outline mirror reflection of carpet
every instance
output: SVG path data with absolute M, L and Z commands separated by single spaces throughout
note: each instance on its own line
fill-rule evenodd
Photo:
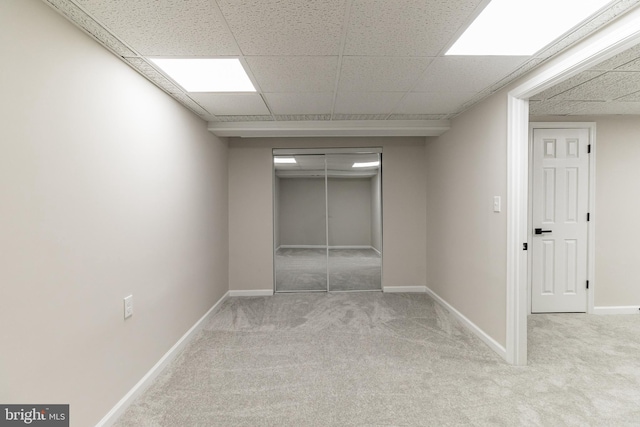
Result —
M 326 249 L 280 248 L 276 254 L 276 274 L 278 286 L 278 291 L 304 291 L 314 290 L 327 291 L 327 262 Z M 381 256 L 372 249 L 330 249 L 328 257 L 330 290 L 337 291 L 362 290 L 381 290 Z

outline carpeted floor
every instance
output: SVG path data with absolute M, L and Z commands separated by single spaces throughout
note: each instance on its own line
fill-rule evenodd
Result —
M 276 253 L 275 265 L 276 275 L 276 292 L 307 291 L 327 291 L 327 261 L 329 265 L 329 282 L 331 291 L 374 290 L 381 290 L 381 256 L 372 249 L 330 249 L 328 261 L 325 249 L 280 248 Z
M 529 367 L 511 367 L 453 319 L 443 308 L 425 294 L 344 293 L 342 294 L 280 294 L 272 297 L 232 298 L 226 301 L 200 334 L 118 421 L 117 426 L 514 426 L 640 426 L 640 316 L 597 316 L 580 314 L 536 315 L 529 317 Z

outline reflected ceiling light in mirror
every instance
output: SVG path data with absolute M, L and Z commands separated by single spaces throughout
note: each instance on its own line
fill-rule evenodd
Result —
M 379 166 L 380 162 L 379 161 L 376 161 L 372 162 L 367 162 L 357 163 L 359 162 L 354 163 L 352 167 L 355 168 L 359 168 L 374 167 Z
M 445 54 L 448 55 L 500 55 L 523 56 L 532 55 L 575 26 L 611 2 L 611 0 L 492 0 Z
M 274 163 L 277 164 L 295 164 L 297 163 L 294 157 L 274 157 Z
M 149 59 L 177 83 L 188 92 L 255 92 L 256 90 L 239 60 L 235 58 L 195 59 L 175 59 L 151 58 Z

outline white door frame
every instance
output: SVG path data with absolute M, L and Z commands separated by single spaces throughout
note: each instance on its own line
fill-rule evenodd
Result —
M 523 243 L 528 242 L 528 177 L 529 111 L 528 98 L 633 46 L 640 43 L 640 8 L 636 8 L 587 39 L 535 70 L 507 95 L 507 284 L 507 321 L 506 340 L 507 362 L 517 365 L 527 365 L 527 305 L 528 251 L 523 251 Z
M 528 266 L 533 266 L 532 223 L 532 208 L 533 186 L 532 179 L 533 173 L 532 169 L 533 163 L 533 135 L 534 129 L 588 129 L 590 150 L 588 166 L 588 184 L 589 188 L 588 197 L 588 211 L 590 215 L 590 219 L 587 225 L 587 278 L 589 285 L 587 292 L 587 313 L 592 314 L 594 310 L 595 266 L 595 226 L 596 222 L 595 207 L 595 193 L 596 147 L 596 122 L 530 122 L 529 127 L 529 143 L 528 154 L 529 158 L 528 211 L 528 227 L 527 241 L 529 245 L 527 253 L 527 260 Z M 527 315 L 532 313 L 531 297 L 532 281 L 532 268 L 527 268 Z

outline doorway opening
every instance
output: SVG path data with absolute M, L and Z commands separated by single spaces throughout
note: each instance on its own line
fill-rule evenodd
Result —
M 274 149 L 273 154 L 274 204 L 274 274 L 275 292 L 329 292 L 382 291 L 382 171 L 381 164 L 382 154 L 380 149 L 337 150 L 294 150 Z
M 595 123 L 534 122 L 530 124 L 529 169 L 529 246 L 528 263 L 529 313 L 580 313 L 593 312 L 593 279 L 590 287 L 590 278 L 594 276 L 594 233 L 591 215 L 594 210 L 595 168 Z
M 588 39 L 569 49 L 557 58 L 543 65 L 509 92 L 507 96 L 507 277 L 507 323 L 506 340 L 507 362 L 517 365 L 527 365 L 527 320 L 529 296 L 527 290 L 529 263 L 527 246 L 530 242 L 530 233 L 528 209 L 529 169 L 529 98 L 607 59 L 632 47 L 640 42 L 640 12 L 636 10 L 629 13 Z

